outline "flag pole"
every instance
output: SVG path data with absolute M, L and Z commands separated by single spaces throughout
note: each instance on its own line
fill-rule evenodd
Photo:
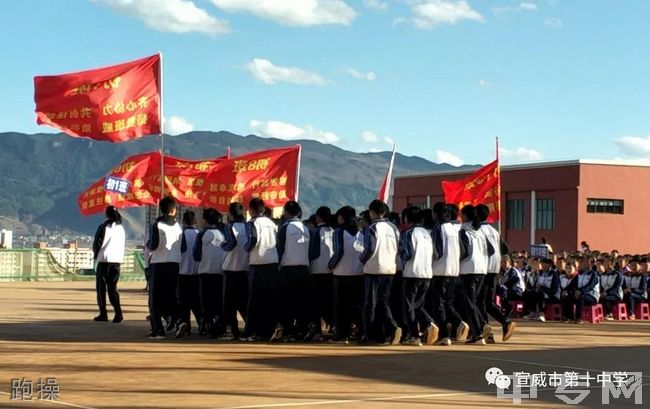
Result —
M 159 106 L 160 135 L 160 157 L 161 163 L 160 167 L 161 183 L 161 200 L 165 195 L 165 179 L 164 156 L 164 133 L 163 98 L 163 55 L 161 51 L 159 51 L 159 76 L 160 86 L 159 93 L 160 91 Z
M 299 189 L 300 175 L 301 161 L 302 147 L 299 143 L 298 146 L 299 150 L 298 154 L 297 171 L 296 177 L 295 194 L 295 201 L 297 202 L 299 199 Z
M 500 163 L 499 142 L 499 138 L 500 137 L 496 136 L 496 150 L 497 172 L 498 176 L 497 193 L 499 212 L 498 231 L 501 236 L 502 230 L 502 215 L 503 213 L 501 207 L 501 179 Z

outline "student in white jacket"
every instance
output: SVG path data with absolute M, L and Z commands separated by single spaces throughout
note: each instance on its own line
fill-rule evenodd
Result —
M 198 272 L 198 264 L 193 257 L 193 249 L 199 232 L 196 226 L 196 214 L 189 210 L 184 212 L 182 220 L 183 224 L 183 234 L 181 246 L 181 260 L 178 278 L 178 325 L 175 337 L 180 338 L 191 333 L 191 313 L 193 313 L 199 329 L 202 321 L 201 313 L 199 283 Z
M 105 211 L 106 219 L 98 228 L 96 232 L 93 244 L 93 251 L 94 259 L 97 264 L 96 271 L 96 283 L 97 301 L 99 309 L 99 314 L 93 321 L 102 322 L 108 321 L 106 302 L 106 293 L 108 290 L 108 296 L 115 313 L 113 323 L 120 323 L 123 319 L 122 309 L 121 309 L 119 292 L 117 288 L 120 272 L 120 267 L 124 260 L 125 246 L 125 231 L 122 225 L 122 218 L 118 210 L 113 206 L 108 206 Z
M 495 249 L 489 244 L 484 233 L 480 229 L 481 224 L 474 206 L 468 205 L 461 209 L 461 215 L 463 223 L 460 233 L 461 244 L 464 249 L 464 253 L 460 263 L 460 275 L 461 281 L 460 296 L 463 307 L 462 317 L 469 324 L 471 332 L 471 339 L 466 343 L 475 344 L 486 344 L 485 338 L 490 335 L 491 329 L 483 318 L 477 305 L 479 296 L 488 268 L 488 259 Z

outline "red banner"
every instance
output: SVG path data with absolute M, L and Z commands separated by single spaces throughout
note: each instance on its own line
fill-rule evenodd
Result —
M 160 102 L 160 55 L 155 55 L 134 61 L 102 68 L 60 75 L 34 77 L 36 112 L 37 123 L 54 127 L 73 137 L 84 137 L 102 141 L 121 142 L 152 134 L 161 133 Z
M 234 201 L 245 203 L 256 196 L 262 198 L 269 208 L 283 206 L 287 201 L 296 199 L 300 151 L 300 146 L 255 152 L 234 158 L 222 157 L 209 160 L 187 160 L 169 156 L 164 156 L 165 194 L 174 197 L 181 205 L 212 207 L 224 212 L 228 210 L 229 204 Z M 160 155 L 157 151 L 130 156 L 112 170 L 110 174 L 92 184 L 90 188 L 80 194 L 78 198 L 79 209 L 82 215 L 89 215 L 103 212 L 107 204 L 122 208 L 156 205 L 161 197 L 161 180 Z
M 464 205 L 473 205 L 484 204 L 490 208 L 490 215 L 487 222 L 493 223 L 500 219 L 500 175 L 498 159 L 480 169 L 466 178 L 456 181 L 442 181 L 441 183 L 445 198 L 445 202 L 457 204 L 461 210 Z

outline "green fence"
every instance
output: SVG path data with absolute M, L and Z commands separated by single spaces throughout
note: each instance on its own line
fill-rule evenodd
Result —
M 88 249 L 70 249 L 48 248 L 46 249 L 24 249 L 0 250 L 0 281 L 4 282 L 11 281 L 69 281 L 94 280 L 94 271 L 92 257 L 92 251 Z M 128 250 L 121 268 L 120 281 L 133 281 L 144 280 L 144 263 L 142 252 L 137 250 Z

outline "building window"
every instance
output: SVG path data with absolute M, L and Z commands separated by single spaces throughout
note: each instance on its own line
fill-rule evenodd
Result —
M 421 210 L 423 210 L 427 208 L 427 206 L 426 202 L 424 203 L 410 203 L 409 202 L 408 207 L 413 207 L 413 206 L 417 207 Z
M 506 204 L 507 214 L 507 229 L 512 230 L 524 230 L 524 221 L 525 217 L 524 212 L 524 200 L 520 199 L 516 199 L 514 200 L 507 200 Z
M 555 226 L 555 203 L 554 199 L 537 199 L 536 204 L 536 229 L 541 230 L 553 230 Z
M 599 213 L 620 214 L 624 213 L 624 200 L 608 199 L 595 199 L 591 198 L 587 200 L 587 213 Z

